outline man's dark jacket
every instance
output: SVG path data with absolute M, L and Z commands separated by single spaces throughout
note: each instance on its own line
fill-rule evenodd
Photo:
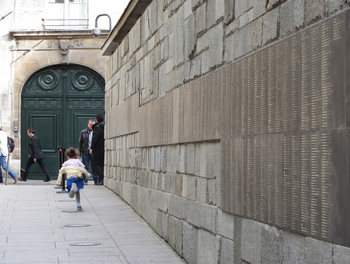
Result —
M 89 130 L 90 129 L 86 128 L 81 131 L 79 141 L 78 148 L 82 155 L 83 154 L 88 154 L 89 152 L 88 146 L 89 140 Z
M 93 126 L 93 133 L 91 147 L 92 150 L 94 155 L 99 155 L 103 156 L 104 154 L 104 127 L 105 123 L 103 122 L 101 122 L 94 125 Z
M 31 138 L 30 146 L 31 152 L 31 157 L 38 160 L 43 159 L 43 155 L 41 147 L 40 141 L 37 135 L 34 134 Z

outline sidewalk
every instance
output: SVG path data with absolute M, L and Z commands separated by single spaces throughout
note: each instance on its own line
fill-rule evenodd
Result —
M 82 212 L 76 211 L 75 199 L 70 199 L 67 193 L 58 193 L 53 181 L 49 184 L 38 181 L 30 180 L 26 182 L 13 185 L 11 180 L 8 186 L 0 184 L 0 263 L 62 264 L 66 263 L 83 264 L 89 263 L 118 264 L 146 264 L 150 263 L 169 264 L 176 264 L 185 263 L 148 225 L 143 219 L 139 216 L 123 201 L 114 193 L 103 186 L 86 185 L 81 194 Z M 77 245 L 77 243 L 94 244 L 98 245 Z M 73 224 L 77 226 L 67 226 Z

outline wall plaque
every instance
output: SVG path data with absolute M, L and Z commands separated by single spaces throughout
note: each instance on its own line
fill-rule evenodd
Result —
M 350 11 L 345 11 L 267 47 L 213 73 L 221 77 L 211 79 L 210 86 L 214 82 L 223 89 L 223 105 L 221 109 L 222 149 L 221 147 L 222 166 L 222 209 L 231 213 L 273 225 L 288 230 L 349 247 L 350 243 L 350 57 Z

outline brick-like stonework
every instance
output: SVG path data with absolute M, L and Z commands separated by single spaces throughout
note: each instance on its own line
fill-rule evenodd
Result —
M 281 0 L 215 0 L 211 1 L 197 0 L 154 0 L 146 10 L 107 62 L 106 75 L 106 119 L 108 124 L 106 134 L 106 185 L 117 193 L 127 202 L 189 263 L 328 263 L 346 263 L 350 261 L 350 249 L 287 231 L 249 219 L 227 214 L 221 210 L 221 149 L 223 145 L 220 138 L 222 129 L 219 113 L 211 110 L 219 106 L 218 97 L 222 96 L 210 77 L 210 73 L 220 79 L 220 68 L 265 47 L 348 7 L 348 1 L 331 1 Z

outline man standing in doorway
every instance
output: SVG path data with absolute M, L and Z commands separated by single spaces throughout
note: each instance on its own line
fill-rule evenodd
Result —
M 43 182 L 49 182 L 51 179 L 47 169 L 44 164 L 42 158 L 43 160 L 43 155 L 39 138 L 38 137 L 35 133 L 35 131 L 33 128 L 29 128 L 27 131 L 28 136 L 31 138 L 30 144 L 31 154 L 27 161 L 25 170 L 23 178 L 20 179 L 20 181 L 27 181 L 30 167 L 36 162 L 37 162 L 43 171 L 45 173 L 46 177 Z
M 99 178 L 99 182 L 97 184 L 99 185 L 103 185 L 104 173 L 104 125 L 103 118 L 101 114 L 96 115 L 96 123 L 92 126 L 93 128 L 93 133 L 91 146 L 90 150 L 90 154 L 92 155 L 91 165 L 92 163 L 92 170 L 96 173 Z
M 95 120 L 89 120 L 86 128 L 81 131 L 78 146 L 78 148 L 81 154 L 83 164 L 84 164 L 86 170 L 88 171 L 89 163 L 91 160 L 92 156 L 89 151 L 91 147 L 92 140 L 93 130 L 92 126 L 95 124 Z M 96 186 L 99 182 L 99 178 L 95 173 L 93 169 L 92 170 L 93 179 Z
M 2 130 L 2 126 L 0 126 L 0 183 L 3 183 L 3 179 L 2 175 L 1 166 L 6 172 L 7 168 L 7 161 L 6 161 L 8 154 L 9 156 L 8 145 L 8 141 L 7 136 Z M 14 184 L 16 184 L 19 178 L 10 168 L 8 168 L 8 172 L 11 177 L 13 178 L 14 182 Z

